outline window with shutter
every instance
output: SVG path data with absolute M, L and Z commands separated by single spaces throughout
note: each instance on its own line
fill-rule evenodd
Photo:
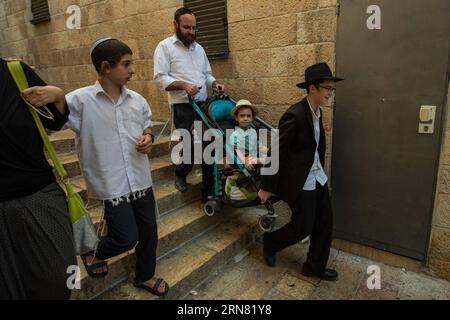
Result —
M 43 22 L 50 21 L 50 15 L 48 5 L 48 1 L 46 0 L 31 0 L 31 10 L 33 15 L 33 19 L 30 22 L 33 24 L 37 24 Z
M 205 50 L 209 59 L 216 59 L 227 58 L 229 53 L 228 44 L 228 33 L 227 10 L 227 0 L 184 0 L 184 6 L 192 10 L 196 16 L 197 22 L 197 42 L 201 44 Z

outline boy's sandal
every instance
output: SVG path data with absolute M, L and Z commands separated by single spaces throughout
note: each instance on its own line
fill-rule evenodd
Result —
M 100 278 L 105 277 L 108 273 L 108 269 L 106 272 L 96 273 L 95 274 L 94 270 L 107 266 L 107 261 L 103 261 L 98 263 L 92 264 L 88 264 L 87 260 L 87 256 L 93 255 L 95 253 L 92 251 L 87 253 L 80 256 L 82 260 L 86 270 L 91 278 Z
M 149 286 L 142 282 L 136 282 L 135 280 L 134 285 L 135 287 L 143 289 L 157 296 L 166 296 L 169 291 L 169 285 L 161 278 L 157 278 L 153 287 Z M 164 282 L 165 286 L 163 291 L 162 292 L 158 290 L 162 282 Z

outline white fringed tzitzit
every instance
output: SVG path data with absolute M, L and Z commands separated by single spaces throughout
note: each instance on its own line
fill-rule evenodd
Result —
M 116 206 L 118 206 L 120 203 L 125 202 L 130 203 L 132 199 L 134 201 L 142 198 L 146 196 L 148 191 L 151 189 L 149 188 L 146 189 L 137 191 L 136 191 L 120 197 L 112 199 L 104 200 L 104 202 L 110 202 L 113 207 Z

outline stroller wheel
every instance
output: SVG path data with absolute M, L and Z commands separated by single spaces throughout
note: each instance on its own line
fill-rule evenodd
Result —
M 212 216 L 220 210 L 220 206 L 217 200 L 210 200 L 205 203 L 203 210 L 206 216 Z
M 270 232 L 273 230 L 275 222 L 275 218 L 272 217 L 268 215 L 263 215 L 265 216 L 261 216 L 259 220 L 259 225 L 261 229 L 265 232 Z

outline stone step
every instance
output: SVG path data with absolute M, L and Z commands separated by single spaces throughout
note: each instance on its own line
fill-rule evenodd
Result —
M 158 257 L 162 256 L 187 241 L 197 236 L 213 225 L 217 224 L 224 217 L 218 214 L 211 217 L 207 216 L 203 213 L 203 203 L 199 201 L 195 201 L 165 215 L 163 215 L 158 223 L 158 229 L 159 239 L 157 253 L 158 251 Z
M 157 181 L 174 175 L 175 165 L 172 161 L 170 155 L 164 155 L 166 156 L 154 157 L 149 160 L 149 164 L 151 169 L 152 177 L 153 181 Z M 79 158 L 75 152 L 71 153 L 61 154 L 57 156 L 61 162 L 67 173 L 67 178 L 71 179 L 76 178 L 82 175 L 81 168 L 79 164 Z M 48 161 L 52 164 L 51 160 Z
M 172 212 L 162 217 L 158 222 L 158 243 L 157 256 L 161 257 L 190 239 L 197 236 L 212 226 L 216 225 L 223 218 L 220 214 L 212 217 L 205 216 L 203 213 L 203 206 L 200 201 L 196 201 Z M 93 279 L 88 276 L 81 261 L 78 262 L 81 270 L 81 289 L 73 292 L 72 299 L 87 299 L 99 294 L 109 287 L 117 283 L 117 281 L 126 279 L 128 269 L 124 268 L 127 264 L 122 261 L 129 259 L 129 256 L 135 254 L 131 251 L 109 261 L 110 274 L 102 280 Z M 101 217 L 101 208 L 97 208 L 98 214 Z
M 169 191 L 174 194 L 174 198 L 183 198 L 183 195 L 178 195 L 178 190 L 168 190 L 173 183 L 173 178 L 175 165 L 171 161 L 169 156 L 156 158 L 151 160 L 151 168 L 152 180 L 154 184 L 154 190 L 157 192 L 158 208 L 160 211 L 160 215 L 164 215 L 166 212 L 173 211 L 174 207 L 170 207 L 170 203 L 174 204 L 177 202 L 166 201 L 164 198 Z M 76 179 L 71 179 L 72 182 L 75 181 L 74 185 L 76 189 L 84 199 L 86 203 L 89 201 L 88 207 L 91 218 L 94 224 L 98 224 L 102 220 L 103 208 L 99 201 L 91 200 L 86 201 L 87 195 L 85 184 L 85 181 L 80 177 L 76 177 Z M 195 177 L 200 173 L 200 167 L 196 165 L 193 172 L 188 180 L 192 185 L 191 192 L 198 195 L 200 191 Z M 192 199 L 184 197 L 185 202 L 194 201 Z M 161 188 L 162 192 L 158 192 L 159 188 Z M 160 198 L 158 198 L 159 195 L 164 195 Z
M 72 130 L 68 129 L 67 130 L 63 130 L 51 133 L 49 136 L 51 142 L 56 150 L 57 154 L 61 154 L 74 153 L 76 150 L 76 144 L 75 142 L 76 138 L 76 134 Z M 153 131 L 156 139 L 163 128 L 165 124 L 164 122 L 154 121 L 153 124 Z M 170 136 L 170 123 L 165 129 L 159 140 L 161 140 L 165 137 Z M 156 140 L 155 144 L 158 142 Z
M 158 182 L 162 180 L 174 180 L 175 174 L 175 169 L 176 165 L 173 162 L 170 155 L 166 155 L 158 157 L 152 158 L 149 161 L 151 170 L 152 182 Z M 195 164 L 191 173 L 197 175 L 201 175 L 201 165 Z
M 200 170 L 196 170 L 187 176 L 188 192 L 182 193 L 175 188 L 174 184 L 174 180 L 171 176 L 171 179 L 157 181 L 154 186 L 155 196 L 157 201 L 158 211 L 161 217 L 162 216 L 170 212 L 196 200 L 200 199 L 201 193 L 202 178 Z
M 170 155 L 170 153 L 172 149 L 175 145 L 175 143 L 171 141 L 169 136 L 163 136 L 159 138 L 161 139 L 156 140 L 148 157 L 151 159 L 164 156 L 166 155 Z
M 51 141 L 57 153 L 59 158 L 65 157 L 72 163 L 76 162 L 76 165 L 78 165 L 78 159 L 76 151 L 75 142 L 75 134 L 71 131 L 65 131 L 63 132 L 58 132 L 58 136 L 51 135 Z M 156 140 L 150 153 L 149 158 L 151 159 L 167 155 L 170 155 L 170 151 L 175 146 L 174 142 L 170 143 L 170 136 L 162 136 L 157 140 Z
M 175 188 L 174 184 L 174 180 L 172 176 L 165 177 L 158 180 L 154 181 L 153 187 L 158 208 L 159 214 L 162 215 L 170 211 L 181 207 L 186 204 L 199 199 L 201 192 L 201 184 L 202 178 L 200 169 L 195 169 L 187 178 L 188 188 L 188 192 L 182 193 Z M 89 209 L 90 208 L 101 206 L 101 202 L 99 200 L 89 199 L 87 193 L 85 180 L 81 177 L 77 177 L 70 180 L 74 189 L 81 197 Z
M 63 154 L 72 153 L 76 152 L 76 147 L 75 143 L 76 139 L 76 134 L 71 130 L 63 130 L 55 132 L 54 132 L 49 135 L 50 142 L 51 142 L 57 154 Z
M 161 137 L 166 136 L 170 136 L 171 125 L 170 121 L 168 122 L 166 126 L 166 122 L 160 121 L 153 121 L 153 126 L 152 130 L 155 137 L 156 139 L 161 133 Z
M 65 169 L 67 173 L 67 178 L 70 178 L 79 176 L 82 174 L 79 162 L 78 156 L 75 151 L 71 153 L 67 153 L 58 155 L 58 157 L 61 163 Z M 52 163 L 50 159 L 49 158 L 49 162 Z
M 155 182 L 165 179 L 172 179 L 174 178 L 175 166 L 170 157 L 170 155 L 164 155 L 166 156 L 157 157 L 150 159 L 149 163 L 150 165 L 151 171 L 152 181 Z
M 216 271 L 220 266 L 224 265 L 252 243 L 261 234 L 256 216 L 240 214 L 238 210 L 234 215 L 223 215 L 227 221 L 215 226 L 191 241 L 162 257 L 157 262 L 156 274 L 164 278 L 171 287 L 169 294 L 163 299 L 182 299 L 195 287 Z M 141 289 L 134 288 L 132 283 L 134 262 L 135 256 L 130 254 L 129 259 L 128 279 L 101 295 L 97 299 L 112 300 L 154 300 L 161 299 Z

